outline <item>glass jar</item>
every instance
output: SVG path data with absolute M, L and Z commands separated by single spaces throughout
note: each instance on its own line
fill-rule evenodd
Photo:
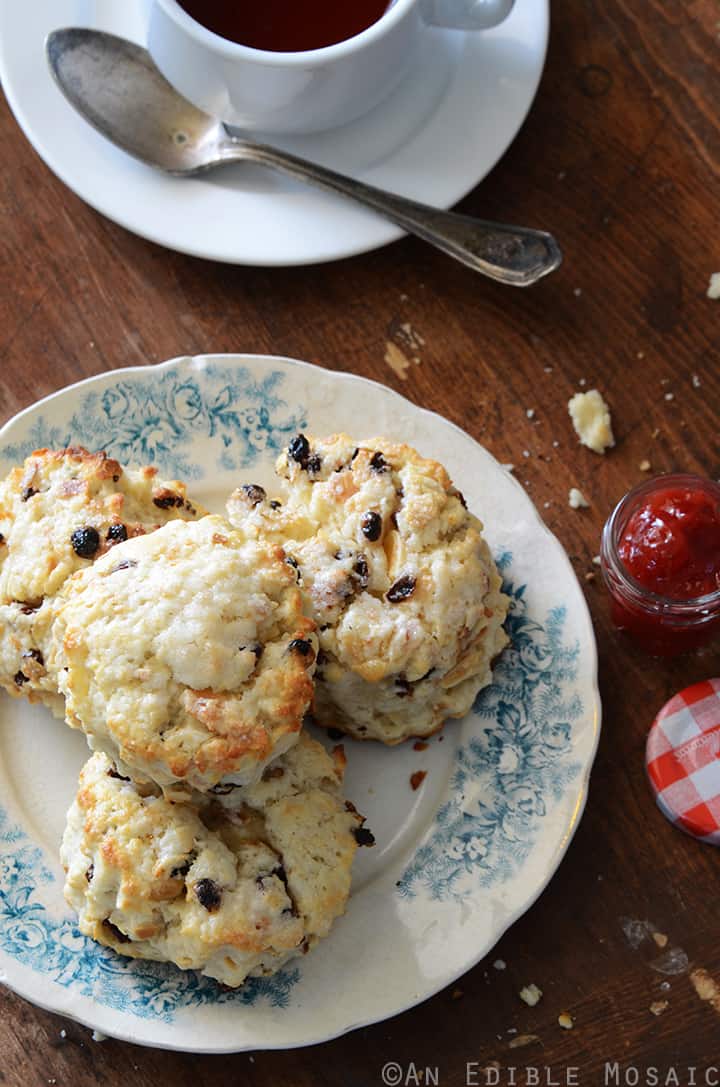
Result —
M 708 643 L 720 630 L 720 550 L 717 557 L 717 588 L 702 595 L 689 597 L 663 595 L 650 589 L 629 572 L 621 556 L 620 549 L 631 518 L 646 508 L 652 517 L 653 501 L 662 501 L 663 493 L 682 492 L 690 502 L 705 499 L 720 513 L 720 486 L 712 481 L 693 474 L 673 473 L 649 480 L 630 491 L 617 505 L 604 527 L 601 548 L 601 564 L 604 581 L 611 598 L 611 615 L 616 626 L 629 635 L 646 651 L 656 656 L 671 657 L 694 650 Z M 692 547 L 692 525 L 688 526 L 687 539 Z

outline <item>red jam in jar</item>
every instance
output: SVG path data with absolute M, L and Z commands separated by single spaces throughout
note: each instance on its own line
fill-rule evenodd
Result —
M 720 629 L 720 485 L 690 474 L 672 474 L 647 481 L 629 493 L 617 506 L 604 528 L 601 553 L 603 575 L 611 596 L 613 621 L 648 651 L 658 656 L 673 656 L 704 646 Z

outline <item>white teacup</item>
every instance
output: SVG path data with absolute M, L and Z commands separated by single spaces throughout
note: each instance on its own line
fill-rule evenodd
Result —
M 323 130 L 352 121 L 380 103 L 401 80 L 413 60 L 419 40 L 429 25 L 465 30 L 483 30 L 501 23 L 511 11 L 515 0 L 394 0 L 379 20 L 355 36 L 331 46 L 302 52 L 272 52 L 237 44 L 211 32 L 186 13 L 175 0 L 152 0 L 148 38 L 150 54 L 165 77 L 192 103 L 234 127 L 271 133 L 299 133 Z

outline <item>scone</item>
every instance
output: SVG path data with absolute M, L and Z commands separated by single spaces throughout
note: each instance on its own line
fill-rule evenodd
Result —
M 359 443 L 342 434 L 317 441 L 298 434 L 275 466 L 283 484 L 283 501 L 269 499 L 261 487 L 243 486 L 233 493 L 228 504 L 229 518 L 249 537 L 283 542 L 289 563 L 295 568 L 308 610 L 318 624 L 320 645 L 316 685 L 315 717 L 320 724 L 339 728 L 360 739 L 376 739 L 392 745 L 412 736 L 424 737 L 440 728 L 446 718 L 464 716 L 480 689 L 491 681 L 491 663 L 507 642 L 502 626 L 509 605 L 478 519 L 471 514 L 441 465 L 420 456 L 413 448 L 379 438 Z
M 11 694 L 46 703 L 58 716 L 63 717 L 63 699 L 58 695 L 57 678 L 48 668 L 48 637 L 53 600 L 71 573 L 88 566 L 123 540 L 148 533 L 172 519 L 195 519 L 206 512 L 188 498 L 183 483 L 159 481 L 156 468 L 126 469 L 103 453 L 91 453 L 79 446 L 55 451 L 39 449 L 0 483 L 0 685 Z
M 108 756 L 96 752 L 81 772 L 78 796 L 70 809 L 60 857 L 67 874 L 64 897 L 79 916 L 80 931 L 124 955 L 174 963 L 181 968 L 195 969 L 230 986 L 238 986 L 250 975 L 270 975 L 293 957 L 303 953 L 329 932 L 333 920 L 344 912 L 349 893 L 352 861 L 358 844 L 373 838 L 362 826 L 364 820 L 341 796 L 344 759 L 340 748 L 332 759 L 319 744 L 304 733 L 297 745 L 268 768 L 261 781 L 243 791 L 244 806 L 230 812 L 215 805 L 206 807 L 169 802 L 155 786 L 139 786 L 121 776 Z
M 171 522 L 150 535 L 124 542 L 66 583 L 53 620 L 51 657 L 66 701 L 66 721 L 87 734 L 91 748 L 107 752 L 124 774 L 182 792 L 214 792 L 231 805 L 233 790 L 258 780 L 267 762 L 285 752 L 297 741 L 302 720 L 312 698 L 317 646 L 314 622 L 303 615 L 301 595 L 280 547 L 246 539 L 220 517 L 208 516 L 194 523 Z

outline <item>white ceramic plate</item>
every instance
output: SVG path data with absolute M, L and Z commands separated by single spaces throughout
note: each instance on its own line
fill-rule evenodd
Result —
M 348 911 L 317 949 L 272 978 L 252 981 L 237 993 L 226 992 L 196 974 L 118 957 L 81 936 L 63 900 L 57 849 L 79 770 L 87 755 L 84 739 L 36 707 L 0 695 L 0 979 L 30 1000 L 115 1036 L 143 1044 L 207 1052 L 286 1047 L 315 1043 L 405 1010 L 450 983 L 487 953 L 507 927 L 529 907 L 556 869 L 582 814 L 599 727 L 595 642 L 585 600 L 563 549 L 541 522 L 526 493 L 484 449 L 457 427 L 373 382 L 286 359 L 250 356 L 204 356 L 104 374 L 60 391 L 13 418 L 0 433 L 0 475 L 37 447 L 79 443 L 108 451 L 125 462 L 154 462 L 163 473 L 184 477 L 199 500 L 219 512 L 229 491 L 243 481 L 272 486 L 274 456 L 300 427 L 317 434 L 345 429 L 360 438 L 379 433 L 408 442 L 445 463 L 473 510 L 480 514 L 512 599 L 509 627 L 512 643 L 496 667 L 494 686 L 481 693 L 470 716 L 448 725 L 424 752 L 348 741 L 346 793 L 367 816 L 378 844 L 360 852 Z M 429 771 L 422 788 L 413 793 L 408 778 L 419 768 Z
M 79 117 L 54 85 L 45 62 L 44 41 L 48 32 L 60 26 L 83 25 L 106 30 L 145 43 L 146 0 L 39 0 L 0 3 L 0 80 L 19 124 L 47 165 L 85 201 L 129 230 L 172 249 L 226 262 L 261 265 L 289 265 L 322 262 L 371 250 L 401 236 L 401 230 L 349 201 L 291 182 L 255 167 L 235 166 L 199 179 L 175 179 L 146 167 L 115 148 Z M 548 30 L 548 0 L 517 0 L 513 13 L 499 28 L 479 34 L 429 30 L 418 65 L 392 97 L 363 119 L 325 134 L 273 141 L 288 149 L 368 182 L 439 207 L 453 205 L 492 169 L 518 132 L 534 97 L 544 63 Z

